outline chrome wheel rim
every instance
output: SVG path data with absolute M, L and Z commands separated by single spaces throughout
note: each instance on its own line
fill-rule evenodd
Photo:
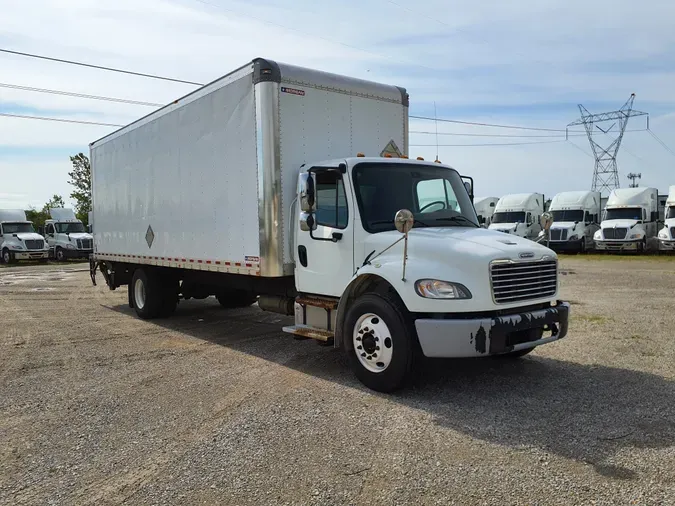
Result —
M 381 317 L 373 313 L 367 313 L 358 318 L 353 330 L 353 342 L 354 350 L 359 361 L 364 368 L 369 371 L 375 373 L 383 372 L 390 365 L 393 355 L 393 343 L 390 331 L 388 327 Z
M 137 279 L 134 285 L 134 294 L 135 304 L 138 309 L 143 309 L 145 305 L 146 297 L 145 287 L 143 282 L 141 279 Z

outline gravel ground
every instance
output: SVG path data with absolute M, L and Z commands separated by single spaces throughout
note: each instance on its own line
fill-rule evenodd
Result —
M 394 395 L 380 395 L 362 387 L 352 375 L 341 353 L 312 341 L 296 341 L 279 331 L 286 318 L 254 309 L 223 311 L 214 300 L 182 302 L 174 318 L 161 322 L 141 322 L 126 306 L 126 290 L 111 292 L 104 286 L 92 287 L 83 266 L 6 268 L 0 271 L 0 504 L 16 505 L 61 504 L 463 504 L 607 504 L 675 504 L 675 304 L 675 259 L 570 257 L 563 259 L 563 297 L 574 304 L 569 336 L 516 362 L 482 360 L 428 362 L 409 389 Z

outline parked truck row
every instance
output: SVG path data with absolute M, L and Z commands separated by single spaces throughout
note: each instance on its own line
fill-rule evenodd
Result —
M 408 158 L 408 95 L 405 89 L 279 63 L 260 58 L 91 144 L 94 249 L 90 265 L 93 284 L 99 271 L 111 290 L 126 286 L 129 304 L 142 319 L 167 317 L 175 311 L 180 300 L 215 296 L 224 307 L 248 306 L 256 301 L 261 309 L 295 317 L 283 331 L 302 339 L 312 339 L 344 350 L 357 378 L 368 388 L 388 392 L 404 385 L 420 354 L 429 357 L 521 357 L 536 347 L 562 339 L 567 333 L 569 305 L 558 298 L 558 263 L 555 251 L 527 239 L 481 228 L 473 199 L 473 180 L 449 165 Z

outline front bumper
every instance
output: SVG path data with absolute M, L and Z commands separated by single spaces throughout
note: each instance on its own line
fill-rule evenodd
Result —
M 554 241 L 549 241 L 547 245 L 549 248 L 557 252 L 570 251 L 581 251 L 583 239 L 578 239 L 576 240 Z
M 48 249 L 43 251 L 12 251 L 15 260 L 33 260 L 48 259 Z
M 666 240 L 660 239 L 659 242 L 659 249 L 662 251 L 675 251 L 675 240 Z
M 600 251 L 637 251 L 642 241 L 600 241 L 596 240 L 595 245 L 596 249 Z
M 418 338 L 424 355 L 428 357 L 478 357 L 506 353 L 534 347 L 561 339 L 567 335 L 570 304 L 558 300 L 556 306 L 527 312 L 489 318 L 467 319 L 419 319 L 415 321 Z M 551 330 L 553 335 L 532 341 L 520 342 L 514 333 L 531 329 L 544 329 Z
M 85 250 L 69 249 L 63 248 L 64 255 L 66 259 L 81 258 L 86 258 L 88 259 L 93 252 L 93 250 Z

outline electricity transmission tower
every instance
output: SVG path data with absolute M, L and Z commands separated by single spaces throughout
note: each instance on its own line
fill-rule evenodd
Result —
M 632 188 L 636 188 L 638 187 L 638 183 L 636 181 L 641 178 L 641 173 L 628 173 L 627 178 L 631 180 L 631 184 L 629 186 Z
M 602 194 L 605 189 L 609 193 L 614 189 L 620 187 L 616 157 L 628 122 L 629 117 L 648 115 L 646 112 L 636 111 L 632 109 L 635 96 L 634 92 L 619 110 L 615 111 L 597 114 L 591 114 L 583 105 L 579 104 L 581 118 L 569 124 L 568 127 L 583 125 L 588 136 L 595 160 L 595 164 L 591 191 L 598 191 Z M 599 134 L 595 129 L 607 136 L 617 124 L 618 136 L 606 147 L 601 146 L 595 139 Z M 615 122 L 604 130 L 597 123 L 603 123 L 613 121 Z

